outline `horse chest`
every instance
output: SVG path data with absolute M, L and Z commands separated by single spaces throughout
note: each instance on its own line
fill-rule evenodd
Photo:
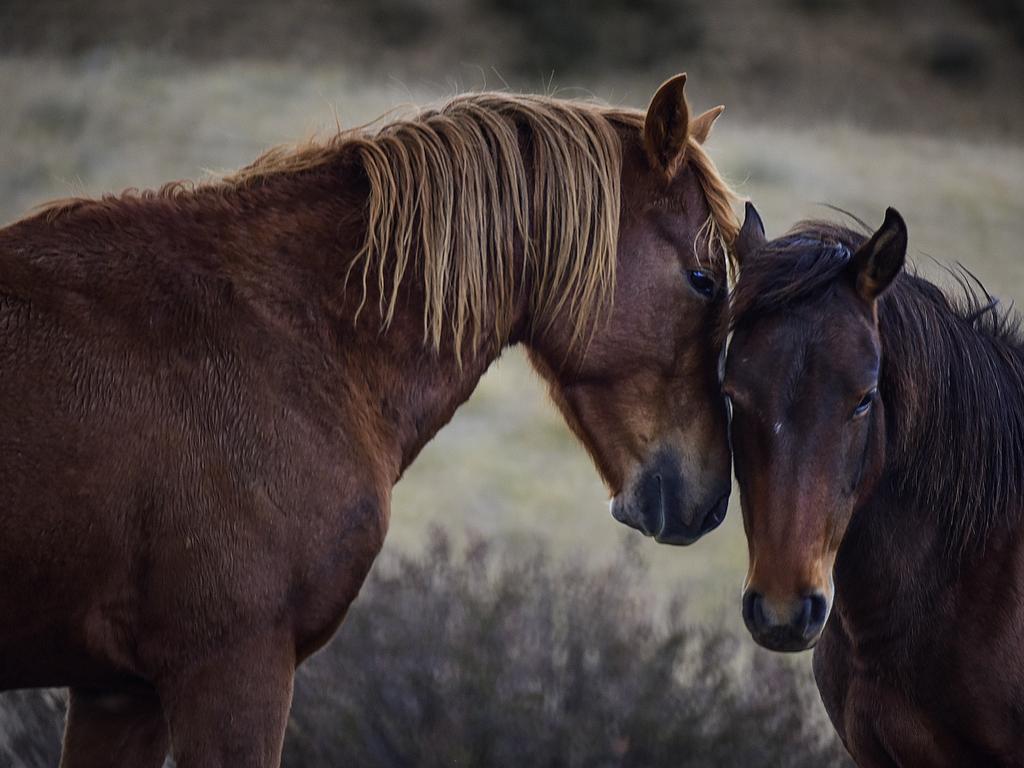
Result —
M 1023 710 L 1014 713 L 1014 701 L 1021 701 L 1019 680 L 1015 682 L 1011 664 L 1000 665 L 1001 674 L 991 675 L 991 658 L 978 652 L 965 658 L 942 644 L 948 633 L 933 625 L 927 639 L 916 642 L 904 635 L 891 640 L 888 646 L 865 649 L 853 641 L 836 616 L 820 639 L 814 655 L 814 673 L 823 702 L 837 732 L 859 765 L 926 765 L 933 766 L 1020 765 Z
M 383 543 L 386 530 L 386 511 L 381 504 L 362 497 L 346 502 L 336 516 L 320 523 L 307 547 L 303 563 L 297 564 L 296 575 L 288 593 L 286 610 L 290 613 L 294 627 L 297 654 L 300 661 L 322 647 L 334 634 L 359 591 Z

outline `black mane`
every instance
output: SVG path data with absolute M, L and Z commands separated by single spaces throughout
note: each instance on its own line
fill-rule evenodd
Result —
M 1002 309 L 984 287 L 966 268 L 949 270 L 960 287 L 954 297 L 912 271 L 902 272 L 879 300 L 879 323 L 883 349 L 880 389 L 887 416 L 886 474 L 903 500 L 923 510 L 934 510 L 949 530 L 951 550 L 962 552 L 973 544 L 982 545 L 993 527 L 1017 518 L 1024 489 L 1024 354 L 1019 315 L 1010 308 Z M 731 328 L 741 327 L 761 317 L 825 299 L 838 289 L 851 256 L 868 235 L 830 222 L 804 222 L 782 237 L 771 242 L 745 264 L 731 298 Z
M 853 252 L 867 239 L 866 235 L 834 223 L 823 221 L 809 221 L 800 223 L 785 235 L 768 243 L 742 265 L 740 278 L 730 297 L 730 330 L 751 322 L 763 315 L 773 314 L 800 304 L 823 298 L 835 290 Z

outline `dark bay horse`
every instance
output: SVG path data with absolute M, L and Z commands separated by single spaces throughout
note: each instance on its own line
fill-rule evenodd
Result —
M 701 147 L 720 109 L 690 119 L 681 75 L 662 85 L 646 113 L 535 96 L 477 93 L 372 132 L 356 129 L 323 144 L 273 151 L 233 176 L 196 187 L 173 184 L 155 192 L 62 202 L 0 230 L 0 687 L 69 686 L 63 766 L 159 766 L 170 748 L 180 768 L 278 765 L 296 665 L 332 637 L 385 539 L 391 488 L 427 441 L 447 422 L 503 348 L 522 343 L 611 490 L 615 517 L 667 543 L 688 544 L 721 522 L 731 484 L 726 414 L 717 379 L 729 251 L 737 229 L 730 191 Z
M 900 215 L 890 208 L 881 227 L 869 237 L 830 223 L 807 223 L 768 243 L 751 206 L 736 246 L 743 270 L 732 299 L 732 332 L 724 385 L 733 409 L 731 432 L 751 561 L 742 612 L 756 642 L 775 650 L 802 650 L 815 644 L 814 673 L 828 714 L 854 759 L 862 766 L 1022 766 L 1024 757 L 1024 345 L 1015 320 L 961 279 L 965 298 L 953 299 L 927 280 L 903 271 L 908 232 Z

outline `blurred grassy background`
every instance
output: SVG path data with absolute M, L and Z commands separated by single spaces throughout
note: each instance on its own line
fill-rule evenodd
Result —
M 1004 299 L 1024 294 L 1024 95 L 1024 2 L 1017 0 L 883 2 L 879 0 L 650 0 L 555 3 L 544 0 L 380 0 L 372 2 L 194 0 L 169 6 L 156 0 L 1 0 L 0 22 L 0 222 L 11 220 L 50 198 L 142 187 L 238 167 L 269 145 L 363 123 L 398 105 L 438 101 L 460 90 L 485 86 L 554 91 L 643 107 L 661 79 L 682 69 L 690 73 L 688 92 L 695 111 L 723 102 L 728 108 L 708 145 L 713 157 L 741 193 L 755 200 L 773 235 L 803 217 L 829 215 L 820 202 L 834 203 L 876 223 L 887 205 L 897 206 L 908 220 L 915 257 L 923 272 L 943 278 L 933 262 L 962 261 Z M 467 531 L 508 542 L 546 539 L 557 553 L 606 561 L 631 534 L 611 519 L 604 490 L 584 452 L 574 443 L 521 354 L 512 350 L 486 375 L 475 395 L 422 454 L 395 491 L 388 551 L 418 551 L 431 525 L 442 525 L 460 541 Z M 747 560 L 736 500 L 722 529 L 687 550 L 644 544 L 653 592 L 663 602 L 682 594 L 692 621 L 715 621 L 742 637 L 738 596 Z

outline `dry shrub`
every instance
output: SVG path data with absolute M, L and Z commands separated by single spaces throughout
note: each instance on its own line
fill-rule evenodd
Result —
M 511 546 L 474 540 L 457 553 L 446 536 L 436 531 L 421 555 L 392 555 L 381 560 L 335 641 L 300 670 L 284 765 L 305 768 L 336 766 L 718 766 L 820 766 L 846 764 L 844 754 L 816 704 L 817 694 L 806 665 L 763 652 L 753 653 L 748 637 L 736 638 L 720 626 L 694 626 L 680 603 L 659 609 L 638 548 L 627 545 L 613 563 L 600 567 L 555 559 L 539 544 Z

